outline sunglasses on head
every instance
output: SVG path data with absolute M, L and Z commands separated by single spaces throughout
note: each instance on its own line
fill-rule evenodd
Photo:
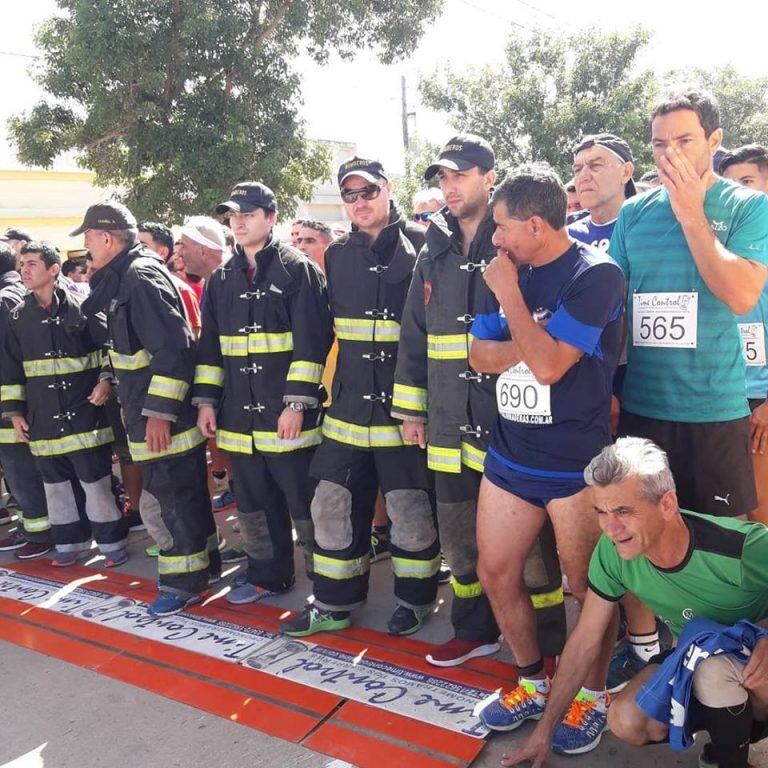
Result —
M 416 213 L 412 214 L 412 220 L 417 222 L 422 221 L 420 222 L 425 222 L 429 220 L 433 212 L 425 211 L 426 212 Z
M 376 199 L 380 194 L 382 187 L 377 184 L 371 184 L 362 188 L 356 189 L 342 189 L 341 194 L 342 200 L 346 203 L 353 203 L 357 201 L 358 197 L 362 197 L 364 200 L 368 201 Z

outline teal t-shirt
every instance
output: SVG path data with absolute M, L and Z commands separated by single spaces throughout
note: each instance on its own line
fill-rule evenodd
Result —
M 738 322 L 743 334 L 742 342 L 747 367 L 746 371 L 747 397 L 751 399 L 766 399 L 768 395 L 768 333 L 766 333 L 766 322 L 768 318 L 768 286 L 761 294 L 757 304 L 751 311 L 738 318 Z
M 682 562 L 674 568 L 664 569 L 655 566 L 644 555 L 626 561 L 620 557 L 613 542 L 605 535 L 601 536 L 591 558 L 588 575 L 589 586 L 597 594 L 607 600 L 616 601 L 629 591 L 644 602 L 668 625 L 675 636 L 679 635 L 687 621 L 697 616 L 703 616 L 730 627 L 742 618 L 756 622 L 768 617 L 768 528 L 762 524 L 681 511 L 690 533 L 690 545 Z
M 748 415 L 745 380 L 745 365 L 736 315 L 709 290 L 698 271 L 681 228 L 674 215 L 666 190 L 662 187 L 630 199 L 622 206 L 608 251 L 624 272 L 628 283 L 627 315 L 628 337 L 628 359 L 621 406 L 632 413 L 649 418 L 694 423 L 732 420 Z M 706 193 L 704 211 L 717 238 L 732 254 L 768 264 L 768 197 L 721 178 Z M 634 317 L 636 306 L 641 307 L 636 325 Z

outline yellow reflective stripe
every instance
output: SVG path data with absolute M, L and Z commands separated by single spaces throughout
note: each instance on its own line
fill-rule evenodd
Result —
M 324 436 L 345 444 L 363 448 L 396 447 L 404 445 L 400 426 L 377 426 L 365 427 L 326 416 L 323 423 L 322 431 Z
M 427 456 L 429 468 L 435 471 L 439 471 L 457 473 L 461 472 L 461 448 L 442 448 L 428 444 L 427 447 Z
M 366 574 L 369 570 L 370 566 L 370 556 L 366 554 L 362 557 L 350 560 L 345 560 L 337 559 L 314 553 L 313 558 L 314 571 L 315 575 L 323 576 L 330 579 L 341 580 L 352 578 Z
M 176 556 L 168 556 L 161 553 L 158 556 L 158 573 L 162 575 L 183 574 L 192 573 L 204 570 L 209 566 L 209 559 L 207 550 L 186 555 Z
M 142 349 L 133 354 L 122 354 L 109 350 L 109 358 L 114 369 L 118 370 L 135 371 L 149 366 L 152 358 L 149 352 L 145 349 Z
M 18 438 L 14 429 L 12 428 L 0 428 L 0 444 L 11 444 L 21 442 Z
M 233 432 L 220 429 L 216 430 L 216 445 L 223 450 L 237 453 L 252 454 L 253 450 L 253 440 L 251 435 Z
M 427 354 L 428 358 L 441 360 L 453 360 L 466 359 L 468 352 L 468 346 L 470 342 L 469 334 L 440 335 L 429 334 L 427 337 Z
M 204 438 L 197 427 L 194 427 L 171 437 L 171 445 L 165 450 L 158 452 L 149 452 L 146 442 L 138 442 L 128 441 L 129 451 L 133 460 L 137 461 L 154 459 L 181 454 L 205 442 Z
M 101 367 L 102 363 L 102 357 L 100 352 L 96 352 L 80 357 L 64 357 L 45 359 L 23 360 L 23 368 L 27 377 L 62 375 L 70 374 Z
M 540 609 L 557 606 L 564 602 L 564 593 L 562 587 L 548 593 L 534 594 L 530 595 L 533 608 Z
M 194 384 L 211 385 L 222 387 L 224 382 L 224 370 L 222 367 L 205 365 L 197 365 L 195 369 L 194 378 Z
M 392 556 L 392 564 L 394 575 L 400 578 L 408 578 L 425 579 L 434 577 L 439 571 L 441 563 L 441 557 L 439 553 L 435 558 L 428 560 L 409 559 L 400 557 Z
M 75 434 L 57 438 L 30 441 L 29 446 L 33 456 L 53 456 L 96 447 L 114 442 L 114 436 L 111 427 L 88 432 Z
M 180 401 L 183 401 L 186 394 L 189 388 L 189 384 L 184 381 L 156 374 L 153 375 L 148 388 L 148 395 L 152 395 Z
M 484 590 L 480 582 L 478 581 L 468 584 L 461 584 L 453 577 L 451 577 L 451 584 L 453 589 L 454 595 L 458 598 L 470 599 L 479 597 L 484 594 Z
M 462 442 L 461 449 L 461 460 L 464 465 L 472 469 L 480 472 L 484 472 L 484 464 L 486 452 L 481 450 L 466 442 Z
M 393 408 L 398 407 L 414 411 L 427 411 L 428 395 L 426 388 L 414 387 L 394 383 L 392 403 Z
M 256 448 L 262 452 L 275 453 L 283 453 L 314 446 L 319 445 L 321 441 L 321 428 L 316 428 L 310 430 L 302 431 L 298 438 L 290 440 L 277 438 L 277 432 L 256 431 L 252 432 L 253 442 Z
M 32 519 L 28 518 L 22 519 L 24 530 L 30 533 L 37 533 L 44 532 L 50 529 L 51 525 L 48 516 L 37 518 Z
M 227 356 L 242 357 L 250 354 L 273 353 L 293 351 L 293 337 L 291 332 L 284 333 L 251 333 L 247 335 L 229 336 L 219 336 L 222 355 Z
M 400 324 L 392 320 L 381 320 L 350 318 L 334 318 L 334 333 L 339 340 L 356 341 L 398 342 L 400 337 Z
M 26 400 L 26 389 L 24 385 L 2 385 L 0 388 L 0 400 L 7 401 L 21 401 Z
M 323 366 L 319 364 L 301 360 L 291 362 L 286 379 L 289 381 L 301 381 L 313 384 L 319 384 L 321 380 L 323 371 Z

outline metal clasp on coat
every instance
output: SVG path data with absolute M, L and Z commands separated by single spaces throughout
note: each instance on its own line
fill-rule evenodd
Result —
M 255 324 L 253 325 L 249 325 L 239 328 L 238 331 L 240 333 L 255 333 L 259 331 L 263 326 Z
M 57 414 L 52 417 L 55 420 L 71 420 L 76 415 L 75 412 L 68 411 Z
M 43 357 L 56 358 L 61 358 L 65 356 L 64 352 L 60 350 L 54 350 L 45 353 Z
M 367 268 L 378 275 L 380 275 L 388 269 L 388 265 L 377 264 L 377 265 Z
M 386 393 L 382 393 L 378 394 L 367 394 L 363 395 L 363 399 L 372 402 L 386 402 L 387 398 Z
M 239 371 L 245 373 L 257 373 L 263 369 L 263 366 L 254 364 L 247 366 L 239 368 Z
M 370 310 L 366 310 L 364 314 L 369 317 L 377 319 L 387 320 L 391 315 L 386 308 L 383 310 L 374 309 Z
M 459 428 L 459 432 L 464 435 L 472 435 L 478 439 L 480 439 L 482 435 L 482 430 L 480 426 L 474 427 L 471 425 L 464 425 Z
M 474 262 L 468 262 L 459 266 L 460 269 L 469 272 L 473 272 L 477 269 L 483 270 L 490 264 L 484 260 L 476 263 Z
M 257 301 L 268 293 L 259 289 L 258 289 L 255 291 L 247 291 L 239 295 L 239 298 L 249 300 L 254 297 Z
M 57 316 L 53 317 L 49 317 L 41 321 L 42 324 L 53 324 L 57 326 L 63 322 L 63 319 Z
M 482 375 L 480 374 L 474 373 L 470 370 L 466 370 L 463 372 L 457 375 L 462 379 L 466 381 L 476 381 L 478 382 L 482 381 Z
M 384 362 L 386 358 L 391 356 L 385 354 L 383 351 L 376 353 L 365 353 L 361 355 L 363 359 L 371 361 Z
M 457 321 L 461 322 L 467 325 L 471 324 L 474 320 L 474 316 L 467 313 L 456 317 Z
M 61 382 L 57 382 L 47 385 L 47 388 L 56 389 L 60 389 L 64 390 L 68 389 L 71 385 L 68 381 L 63 381 Z
M 267 407 L 259 403 L 260 404 L 248 404 L 243 406 L 243 409 L 249 412 L 255 411 L 260 412 L 264 410 Z

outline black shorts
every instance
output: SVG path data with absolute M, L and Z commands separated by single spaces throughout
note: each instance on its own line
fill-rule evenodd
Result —
M 695 512 L 726 517 L 745 516 L 756 508 L 757 500 L 751 455 L 749 421 L 748 417 L 723 422 L 689 423 L 653 419 L 622 411 L 618 431 L 619 436 L 635 436 L 650 439 L 662 448 L 667 454 L 676 485 L 680 506 Z

